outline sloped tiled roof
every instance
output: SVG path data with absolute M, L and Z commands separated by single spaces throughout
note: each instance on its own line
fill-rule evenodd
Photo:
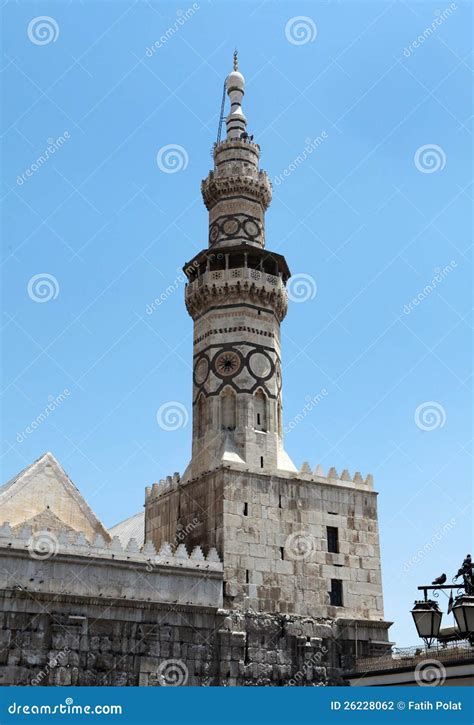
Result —
M 109 533 L 113 536 L 118 536 L 123 546 L 126 547 L 126 546 L 131 538 L 135 539 L 140 547 L 144 545 L 145 522 L 145 518 L 144 511 L 141 511 L 110 528 Z

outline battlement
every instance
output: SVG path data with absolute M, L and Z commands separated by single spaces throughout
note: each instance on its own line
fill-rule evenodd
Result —
M 133 537 L 124 549 L 119 537 L 115 536 L 110 542 L 106 542 L 101 535 L 97 535 L 91 545 L 82 533 L 72 533 L 62 532 L 58 534 L 47 530 L 34 532 L 30 525 L 12 528 L 7 521 L 0 528 L 0 557 L 4 549 L 25 553 L 32 559 L 40 562 L 61 555 L 70 555 L 96 559 L 102 559 L 146 565 L 148 570 L 152 567 L 174 567 L 195 570 L 222 572 L 222 564 L 215 548 L 210 548 L 206 557 L 200 546 L 196 546 L 189 554 L 183 542 L 176 547 L 164 542 L 158 552 L 150 541 L 140 548 Z
M 373 491 L 374 483 L 373 475 L 369 473 L 364 479 L 359 471 L 355 472 L 352 477 L 347 468 L 339 475 L 335 467 L 330 467 L 326 475 L 320 463 L 312 470 L 308 462 L 304 462 L 301 467 L 298 473 L 298 477 L 302 477 L 306 480 L 311 480 L 349 487 L 354 487 L 358 489 Z

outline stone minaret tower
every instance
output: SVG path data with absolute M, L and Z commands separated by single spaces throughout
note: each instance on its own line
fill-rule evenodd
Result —
M 230 102 L 230 112 L 226 119 L 227 138 L 214 146 L 214 168 L 202 183 L 203 200 L 209 212 L 209 245 L 184 266 L 188 281 L 186 289 L 186 307 L 194 322 L 193 397 L 193 431 L 192 460 L 183 478 L 191 478 L 227 463 L 244 469 L 271 472 L 297 470 L 283 449 L 282 426 L 282 390 L 280 336 L 280 324 L 287 312 L 287 295 L 285 285 L 290 273 L 284 257 L 265 249 L 265 213 L 271 201 L 271 186 L 266 173 L 259 169 L 260 148 L 246 132 L 247 123 L 242 107 L 245 85 L 244 77 L 238 70 L 236 53 L 234 56 L 234 69 L 227 78 L 226 87 Z
M 226 138 L 214 146 L 214 167 L 202 184 L 203 200 L 209 212 L 209 245 L 186 264 L 186 307 L 194 322 L 193 361 L 193 416 L 192 459 L 182 477 L 176 474 L 147 489 L 145 503 L 145 539 L 159 551 L 165 542 L 184 543 L 187 549 L 216 547 L 223 561 L 223 607 L 228 610 L 237 643 L 242 644 L 240 659 L 243 670 L 254 646 L 259 652 L 266 632 L 271 632 L 270 641 L 284 643 L 284 662 L 290 651 L 304 651 L 309 657 L 312 645 L 332 631 L 348 651 L 368 652 L 380 647 L 386 649 L 388 623 L 383 621 L 383 612 L 376 500 L 372 477 L 330 468 L 326 476 L 319 465 L 312 471 L 307 463 L 297 470 L 283 448 L 280 325 L 287 311 L 286 283 L 290 275 L 284 256 L 265 249 L 265 213 L 271 201 L 271 187 L 266 173 L 259 169 L 260 149 L 246 131 L 247 123 L 241 106 L 246 85 L 235 60 L 234 69 L 225 81 L 230 101 Z M 248 653 L 242 636 L 245 616 L 249 622 Z M 283 633 L 291 615 L 293 631 L 289 640 Z

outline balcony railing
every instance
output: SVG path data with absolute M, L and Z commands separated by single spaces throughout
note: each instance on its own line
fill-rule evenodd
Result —
M 391 654 L 384 655 L 380 657 L 373 657 L 357 658 L 355 665 L 354 670 L 358 672 L 368 672 L 382 670 L 392 670 L 402 668 L 414 668 L 420 662 L 427 659 L 435 659 L 443 663 L 469 660 L 474 661 L 474 648 L 470 646 L 467 642 L 460 641 L 458 642 L 452 642 L 443 646 L 433 647 L 427 650 L 422 647 L 398 648 L 394 648 Z
M 234 283 L 237 281 L 247 281 L 272 288 L 279 289 L 285 288 L 281 277 L 268 273 L 264 271 L 246 267 L 239 267 L 222 270 L 210 270 L 205 272 L 187 285 L 187 291 L 191 292 L 205 284 L 217 284 L 225 282 Z

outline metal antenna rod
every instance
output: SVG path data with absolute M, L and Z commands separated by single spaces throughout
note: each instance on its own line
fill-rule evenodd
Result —
M 224 81 L 223 92 L 220 113 L 218 131 L 216 143 L 220 143 L 221 139 L 222 126 L 224 119 L 225 94 L 226 92 L 226 81 Z

